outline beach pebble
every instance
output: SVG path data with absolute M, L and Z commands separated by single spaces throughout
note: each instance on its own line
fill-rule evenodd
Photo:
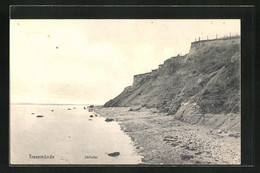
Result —
M 229 134 L 229 137 L 233 137 L 237 138 L 241 136 L 238 134 Z
M 106 118 L 105 121 L 108 122 L 114 121 L 114 119 L 110 118 Z
M 217 133 L 220 133 L 218 134 L 222 133 L 222 131 L 220 128 L 218 131 L 217 129 Z
M 95 117 L 92 115 L 90 115 L 90 117 Z
M 199 155 L 203 153 L 203 152 L 200 151 L 200 152 L 195 153 L 195 155 Z
M 194 156 L 192 155 L 181 155 L 181 159 L 184 160 L 191 160 L 189 159 L 194 158 Z
M 115 157 L 120 155 L 120 152 L 112 152 L 114 153 L 109 153 L 108 156 Z

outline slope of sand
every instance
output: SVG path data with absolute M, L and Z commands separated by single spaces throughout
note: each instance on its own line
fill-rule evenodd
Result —
M 233 131 L 217 129 L 196 125 L 191 125 L 175 119 L 173 116 L 166 115 L 166 113 L 159 113 L 154 109 L 149 109 L 143 108 L 137 111 L 129 111 L 130 107 L 111 107 L 107 108 L 101 107 L 96 107 L 95 112 L 102 116 L 112 118 L 120 124 L 122 129 L 129 135 L 134 142 L 138 152 L 143 158 L 142 160 L 144 164 L 240 164 L 241 142 L 240 132 L 236 131 Z

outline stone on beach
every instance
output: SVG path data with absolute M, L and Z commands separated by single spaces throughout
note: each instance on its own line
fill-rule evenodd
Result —
M 222 131 L 223 130 L 219 129 L 217 131 L 218 134 L 222 133 Z
M 189 160 L 195 157 L 192 155 L 181 155 L 181 159 L 184 160 Z
M 90 117 L 95 117 L 92 115 L 90 115 Z
M 37 118 L 42 118 L 44 116 L 42 115 L 37 115 Z
M 143 108 L 141 107 L 143 106 L 136 106 L 132 107 L 128 110 L 131 111 L 138 111 Z
M 238 134 L 230 134 L 227 136 L 232 137 L 234 137 L 237 138 L 241 136 Z
M 114 153 L 109 153 L 108 156 L 115 157 L 120 155 L 120 152 L 112 152 Z
M 110 118 L 106 118 L 105 121 L 108 122 L 114 121 L 114 119 Z

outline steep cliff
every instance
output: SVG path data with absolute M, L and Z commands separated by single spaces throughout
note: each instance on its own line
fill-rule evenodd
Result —
M 132 86 L 126 87 L 122 93 L 108 102 L 103 106 L 108 107 L 131 106 L 136 106 L 138 105 L 149 108 L 156 108 L 162 112 L 166 112 L 170 115 L 175 115 L 176 118 L 186 120 L 192 117 L 191 123 L 198 123 L 201 117 L 210 114 L 238 114 L 240 110 L 240 37 L 235 37 L 233 38 L 192 42 L 189 53 L 183 56 L 173 57 L 167 60 L 155 70 L 151 72 L 134 76 L 134 81 Z

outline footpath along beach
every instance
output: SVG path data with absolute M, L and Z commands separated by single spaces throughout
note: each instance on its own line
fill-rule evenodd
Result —
M 240 164 L 240 143 L 241 141 L 240 132 L 210 128 L 205 126 L 193 125 L 176 120 L 173 116 L 168 115 L 165 113 L 157 113 L 156 109 L 149 109 L 143 108 L 139 110 L 130 110 L 130 107 L 109 107 L 107 108 L 100 106 L 94 108 L 94 111 L 105 118 L 111 118 L 119 123 L 123 131 L 129 135 L 134 143 L 139 155 L 143 156 L 142 160 L 143 164 Z

